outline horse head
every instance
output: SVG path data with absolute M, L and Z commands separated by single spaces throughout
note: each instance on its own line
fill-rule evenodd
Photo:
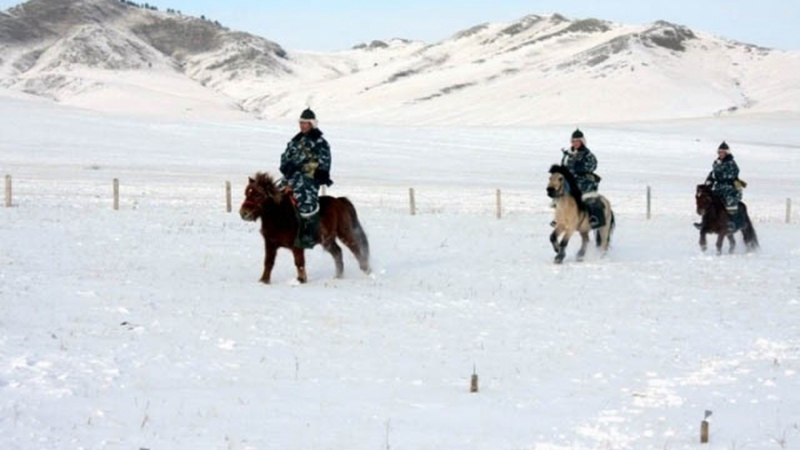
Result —
M 564 165 L 552 165 L 549 171 L 550 175 L 547 187 L 547 196 L 553 199 L 557 199 L 566 195 L 572 196 L 578 205 L 579 209 L 583 209 L 582 194 L 575 178 L 569 170 Z
M 248 183 L 244 191 L 245 199 L 242 204 L 239 212 L 242 219 L 248 221 L 255 221 L 268 209 L 270 205 L 277 205 L 281 203 L 284 195 L 271 176 L 265 173 L 259 172 L 253 177 L 248 177 Z
M 698 215 L 703 216 L 705 212 L 711 209 L 713 201 L 713 198 L 711 186 L 707 184 L 701 184 L 696 186 L 696 211 Z

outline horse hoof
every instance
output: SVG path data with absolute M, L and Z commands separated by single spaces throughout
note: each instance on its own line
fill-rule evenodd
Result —
M 564 258 L 562 257 L 557 257 L 554 259 L 554 263 L 557 264 L 562 264 Z
M 260 281 L 258 282 L 269 285 L 270 283 L 270 279 L 266 278 L 262 278 L 258 280 Z
M 576 262 L 582 262 L 584 261 L 584 257 L 582 256 L 577 256 L 576 258 Z

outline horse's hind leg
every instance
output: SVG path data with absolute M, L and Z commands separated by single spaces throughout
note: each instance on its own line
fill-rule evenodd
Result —
M 329 239 L 331 240 L 325 242 L 323 246 L 332 256 L 334 260 L 336 273 L 335 276 L 337 278 L 342 278 L 344 269 L 342 253 L 341 247 L 337 244 L 333 238 Z
M 305 264 L 304 249 L 294 247 L 296 248 L 292 248 L 293 255 L 297 272 L 297 280 L 301 283 L 307 283 L 307 276 L 305 268 Z
M 705 252 L 707 249 L 707 239 L 706 232 L 701 230 L 700 233 L 699 244 L 702 251 Z
M 583 261 L 584 258 L 586 253 L 587 246 L 589 239 L 589 233 L 587 232 L 580 232 L 581 240 L 582 240 L 580 249 L 578 252 L 576 258 L 578 262 Z

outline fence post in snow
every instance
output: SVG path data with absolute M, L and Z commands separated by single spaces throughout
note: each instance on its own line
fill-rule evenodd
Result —
M 501 194 L 501 190 L 497 188 L 496 193 L 496 215 L 498 219 L 502 219 L 502 209 Z
M 416 210 L 415 199 L 414 188 L 410 188 L 409 191 L 410 211 L 411 216 L 416 215 Z
M 5 178 L 5 207 L 11 207 L 12 205 L 12 180 L 11 175 L 6 175 Z
M 791 198 L 787 198 L 786 203 L 786 223 L 789 224 L 791 223 L 791 209 L 792 205 Z
M 473 370 L 473 374 L 471 375 L 470 384 L 470 393 L 478 393 L 479 391 L 479 385 L 478 376 L 476 371 L 476 367 L 474 365 Z
M 712 411 L 706 409 L 704 413 L 704 418 L 701 423 L 701 431 L 700 442 L 705 444 L 709 442 L 709 423 L 708 418 L 712 415 Z
M 230 181 L 226 181 L 225 183 L 226 201 L 226 212 L 230 213 L 232 210 L 231 186 L 231 185 Z
M 651 187 L 647 185 L 646 194 L 646 217 L 649 221 L 651 218 Z
M 119 210 L 119 179 L 114 177 L 113 182 L 113 206 L 114 210 Z

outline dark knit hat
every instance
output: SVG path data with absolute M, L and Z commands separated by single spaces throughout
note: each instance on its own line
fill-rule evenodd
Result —
M 315 113 L 309 108 L 308 108 L 301 112 L 300 119 L 302 121 L 315 121 L 316 119 Z
M 572 139 L 582 139 L 584 138 L 584 134 L 583 133 L 580 129 L 576 129 L 572 134 Z
M 726 151 L 730 149 L 728 145 L 725 141 L 723 141 L 718 148 L 718 150 L 726 150 Z

